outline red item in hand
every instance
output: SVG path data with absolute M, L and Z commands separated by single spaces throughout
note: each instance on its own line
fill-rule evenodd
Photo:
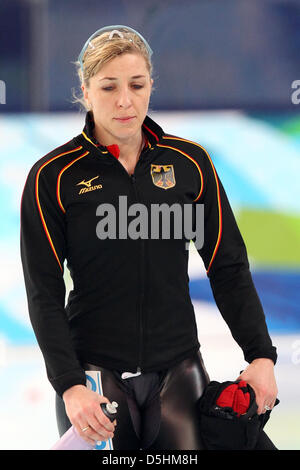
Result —
M 247 389 L 247 384 L 244 380 L 237 383 L 230 385 L 226 388 L 223 391 L 217 399 L 216 404 L 221 407 L 228 407 L 232 408 L 235 413 L 239 416 L 247 412 L 250 402 L 250 395 Z

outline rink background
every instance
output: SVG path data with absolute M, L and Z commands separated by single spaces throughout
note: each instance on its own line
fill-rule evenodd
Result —
M 157 86 L 150 102 L 154 118 L 167 132 L 196 141 L 209 151 L 229 198 L 247 246 L 253 278 L 264 308 L 270 333 L 278 351 L 276 371 L 281 403 L 273 412 L 266 430 L 280 449 L 300 449 L 300 311 L 300 196 L 299 192 L 300 156 L 300 111 L 299 94 L 291 85 L 300 78 L 299 61 L 300 39 L 299 30 L 300 0 L 227 0 L 224 8 L 224 0 L 175 0 L 162 2 L 158 0 L 88 0 L 0 0 L 0 108 L 0 432 L 0 449 L 48 449 L 58 436 L 55 423 L 54 393 L 46 377 L 44 364 L 29 322 L 19 249 L 19 212 L 21 195 L 27 173 L 35 161 L 57 146 L 62 144 L 81 131 L 84 122 L 72 102 L 71 88 L 79 88 L 73 63 L 87 38 L 100 27 L 111 24 L 129 25 L 143 34 L 153 49 L 154 81 Z M 234 379 L 245 365 L 242 355 L 215 306 L 201 260 L 192 250 L 190 260 L 190 288 L 195 310 L 203 356 L 211 378 L 218 380 Z M 72 284 L 66 271 L 66 285 L 69 290 Z
M 300 408 L 299 401 L 300 379 L 299 256 L 299 187 L 298 178 L 300 167 L 300 115 L 292 114 L 252 115 L 236 111 L 210 112 L 152 112 L 152 117 L 168 132 L 198 142 L 209 151 L 226 191 L 246 242 L 254 281 L 263 304 L 270 333 L 274 344 L 278 349 L 278 362 L 275 368 L 281 403 L 273 410 L 266 432 L 280 449 L 300 449 Z M 34 162 L 49 151 L 65 142 L 81 131 L 85 117 L 78 113 L 0 115 L 0 202 L 1 217 L 0 238 L 1 244 L 0 307 L 0 449 L 49 449 L 58 437 L 55 420 L 54 393 L 46 377 L 44 363 L 30 326 L 19 251 L 19 210 L 21 195 L 27 174 Z M 213 300 L 201 258 L 192 247 L 189 268 L 191 296 L 194 304 L 202 352 L 210 378 L 216 380 L 234 380 L 246 364 L 241 351 L 234 341 Z M 65 276 L 67 291 L 72 287 L 67 270 Z

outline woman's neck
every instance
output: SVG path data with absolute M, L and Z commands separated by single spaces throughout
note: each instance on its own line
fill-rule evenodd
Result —
M 121 139 L 117 139 L 112 136 L 103 136 L 103 132 L 99 132 L 99 130 L 97 130 L 97 126 L 95 126 L 94 133 L 95 138 L 100 145 L 104 145 L 106 148 L 110 145 L 118 145 L 120 152 L 120 156 L 125 160 L 132 157 L 132 155 L 136 155 L 143 147 L 144 137 L 142 130 L 139 134 L 134 136 L 130 139 L 125 140 Z
M 139 159 L 142 150 L 144 146 L 144 137 L 142 133 L 142 137 L 139 146 L 136 147 L 131 149 L 129 154 L 129 149 L 127 149 L 125 153 L 122 153 L 122 151 L 120 148 L 119 162 L 123 165 L 127 172 L 131 175 L 134 173 L 135 167 Z
M 94 135 L 98 143 L 106 147 L 112 145 L 118 145 L 120 152 L 120 158 L 124 161 L 132 161 L 132 159 L 138 158 L 144 145 L 144 136 L 142 130 L 139 135 L 134 136 L 130 139 L 125 140 L 121 139 L 116 139 L 111 136 L 104 137 L 102 132 L 97 131 L 97 129 L 95 125 Z
M 104 139 L 103 135 L 98 132 L 95 125 L 94 134 L 97 141 L 103 146 L 118 145 L 120 151 L 118 159 L 119 161 L 124 167 L 129 174 L 133 174 L 136 164 L 139 159 L 141 152 L 143 149 L 145 140 L 143 132 L 141 131 L 140 135 L 134 136 L 129 140 L 125 140 L 113 139 L 114 138 L 109 136 Z

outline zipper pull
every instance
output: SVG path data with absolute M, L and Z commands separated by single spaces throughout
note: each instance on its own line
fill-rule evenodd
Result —
M 135 377 L 141 375 L 141 371 L 140 367 L 137 367 L 137 371 L 135 373 L 125 372 L 122 373 L 121 376 L 122 379 L 127 379 L 133 377 Z

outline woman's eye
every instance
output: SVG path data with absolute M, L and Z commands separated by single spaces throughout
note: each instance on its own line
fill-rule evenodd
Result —
M 136 84 L 135 86 L 135 84 L 131 86 L 135 89 L 139 89 L 143 88 L 143 85 L 138 85 Z M 110 91 L 114 89 L 114 87 L 106 87 L 102 89 L 105 91 Z

